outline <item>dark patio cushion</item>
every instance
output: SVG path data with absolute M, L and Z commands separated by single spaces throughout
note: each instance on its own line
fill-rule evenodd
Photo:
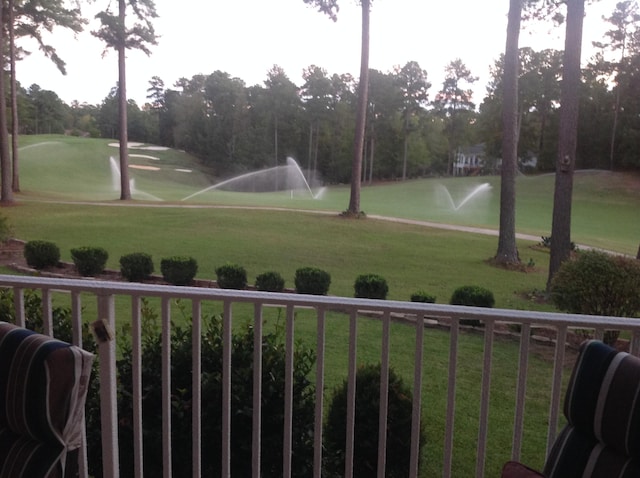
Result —
M 78 449 L 82 444 L 82 420 L 93 355 L 79 348 L 58 340 L 0 321 L 0 423 L 4 444 L 0 450 L 0 470 L 10 467 L 13 471 L 6 475 L 0 473 L 0 478 L 54 476 L 52 470 L 47 471 L 48 457 L 58 457 L 63 469 L 68 451 Z M 39 471 L 47 474 L 38 474 L 29 468 L 25 474 L 15 474 L 16 459 L 24 460 L 28 466 L 31 459 L 43 462 Z
M 51 445 L 14 434 L 9 429 L 1 429 L 0 434 L 0 478 L 62 478 L 63 474 L 61 461 L 64 453 L 63 445 Z
M 619 352 L 599 341 L 590 341 L 583 344 L 569 383 L 564 404 L 564 411 L 568 424 L 556 440 L 545 467 L 545 473 L 551 478 L 569 478 L 573 477 L 596 478 L 627 478 L 640 476 L 640 359 L 623 352 Z
M 502 470 L 501 478 L 546 478 L 542 474 L 532 469 L 527 467 L 521 463 L 510 461 L 505 464 Z

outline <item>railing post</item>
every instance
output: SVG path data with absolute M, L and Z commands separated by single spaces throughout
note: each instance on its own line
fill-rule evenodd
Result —
M 101 421 L 103 476 L 111 478 L 119 478 L 118 429 L 117 400 L 116 359 L 116 340 L 99 340 L 98 352 L 100 363 L 99 371 L 100 381 Z M 111 330 L 115 330 L 114 295 L 98 295 L 98 318 L 104 322 Z
M 424 344 L 424 324 L 422 316 L 416 318 L 416 335 L 415 342 L 416 346 L 415 353 L 414 378 L 413 400 L 412 421 L 412 445 L 410 457 L 410 476 L 414 478 L 418 477 L 420 442 L 420 434 L 422 395 L 422 383 Z

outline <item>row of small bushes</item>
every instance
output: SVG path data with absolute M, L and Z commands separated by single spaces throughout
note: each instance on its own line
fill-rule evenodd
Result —
M 172 285 L 190 285 L 197 274 L 198 266 L 196 259 L 188 256 L 174 256 L 161 259 L 160 271 L 164 280 Z M 332 278 L 328 272 L 314 267 L 304 267 L 296 270 L 294 280 L 295 288 L 298 293 L 317 295 L 327 295 Z M 103 272 L 108 258 L 108 252 L 100 247 L 87 247 L 71 248 L 72 259 L 79 273 L 84 276 L 94 276 Z M 60 251 L 57 245 L 51 241 L 35 240 L 26 243 L 24 253 L 28 265 L 38 270 L 56 266 L 60 260 Z M 151 255 L 139 252 L 120 256 L 120 273 L 127 281 L 140 282 L 149 278 L 154 271 L 154 265 Z M 355 297 L 371 299 L 386 299 L 389 289 L 386 279 L 378 274 L 362 274 L 356 278 L 354 285 Z M 225 264 L 215 269 L 218 286 L 225 289 L 245 289 L 248 284 L 247 273 L 244 267 L 236 264 Z M 483 288 L 466 286 L 454 292 L 450 303 L 488 307 L 493 307 L 493 294 Z M 258 275 L 254 283 L 257 290 L 271 292 L 280 292 L 284 290 L 285 280 L 277 271 L 268 271 Z M 411 295 L 411 302 L 435 303 L 436 297 L 423 291 L 418 291 Z

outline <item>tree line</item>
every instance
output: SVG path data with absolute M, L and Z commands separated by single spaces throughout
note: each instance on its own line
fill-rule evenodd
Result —
M 359 81 L 349 73 L 328 73 L 322 66 L 310 65 L 296 83 L 276 64 L 267 72 L 264 84 L 249 86 L 242 80 L 222 71 L 182 78 L 168 88 L 159 76 L 149 80 L 148 101 L 141 105 L 132 100 L 126 101 L 128 139 L 183 149 L 192 153 L 221 177 L 284 163 L 287 156 L 295 157 L 302 166 L 330 183 L 344 183 L 350 180 Z M 459 58 L 446 65 L 444 82 L 434 87 L 417 61 L 411 61 L 390 71 L 369 70 L 362 176 L 363 181 L 390 180 L 451 173 L 455 155 L 472 145 L 484 144 L 487 167 L 493 167 L 502 156 L 502 123 L 504 55 L 492 66 L 486 96 L 477 104 L 470 89 L 476 78 Z M 583 69 L 580 90 L 580 118 L 576 166 L 580 168 L 639 168 L 640 161 L 635 148 L 640 131 L 640 102 L 640 39 L 636 1 L 621 1 L 607 20 L 611 26 L 597 53 Z M 518 158 L 536 157 L 540 170 L 553 170 L 557 148 L 562 70 L 562 51 L 519 49 Z M 119 113 L 120 88 L 116 85 L 99 105 L 64 103 L 54 92 L 43 90 L 36 84 L 23 89 L 18 82 L 16 110 L 20 119 L 18 134 L 71 133 L 119 139 L 123 135 Z

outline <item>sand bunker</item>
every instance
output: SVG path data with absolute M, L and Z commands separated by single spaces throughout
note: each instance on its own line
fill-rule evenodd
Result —
M 161 159 L 160 158 L 153 156 L 138 154 L 130 154 L 129 157 L 133 157 L 138 158 L 148 159 L 157 161 Z
M 137 147 L 132 149 L 148 150 L 153 151 L 166 151 L 170 149 L 168 147 L 158 146 L 143 146 L 141 147 Z
M 147 150 L 154 151 L 166 151 L 170 149 L 168 147 L 158 146 L 144 146 L 143 143 L 133 142 L 128 142 L 128 148 L 131 149 Z M 119 148 L 119 143 L 109 143 L 108 145 L 111 147 L 115 147 Z
M 186 169 L 176 168 L 175 171 L 179 172 L 190 173 L 193 171 L 190 169 Z
M 152 166 L 138 165 L 129 165 L 129 168 L 144 170 L 153 171 L 158 171 L 161 169 L 160 168 Z

